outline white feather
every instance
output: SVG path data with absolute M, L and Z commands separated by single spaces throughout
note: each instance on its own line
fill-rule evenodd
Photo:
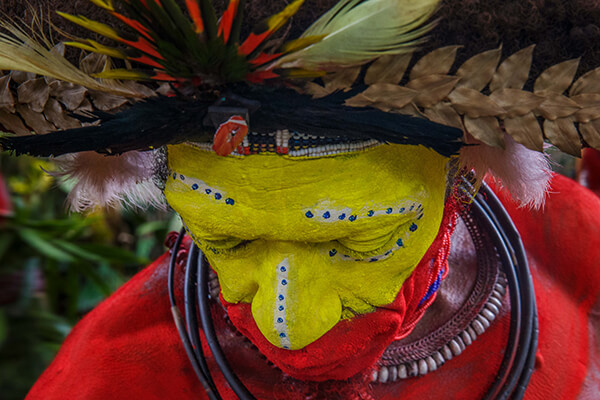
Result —
M 314 36 L 325 36 L 322 40 L 299 51 L 291 53 L 276 61 L 274 65 L 289 68 L 320 69 L 330 65 L 338 67 L 357 65 L 387 54 L 398 54 L 411 51 L 422 41 L 420 39 L 433 25 L 423 25 L 437 9 L 440 0 L 341 0 L 338 4 L 316 21 L 302 36 L 304 38 Z
M 522 206 L 528 206 L 536 209 L 543 206 L 551 177 L 551 169 L 546 155 L 537 151 L 533 151 L 514 141 L 510 135 L 505 134 L 505 150 L 480 143 L 472 146 L 465 146 L 461 151 L 460 156 L 461 166 L 467 169 L 473 169 L 481 180 L 488 174 L 510 193 L 514 199 L 519 201 Z
M 59 170 L 50 173 L 54 176 L 75 180 L 75 184 L 68 197 L 71 210 L 79 212 L 99 206 L 119 207 L 123 204 L 136 207 L 153 206 L 164 209 L 165 203 L 162 191 L 153 183 L 154 169 L 154 152 L 144 152 L 132 151 L 116 156 L 106 156 L 93 152 L 84 152 L 62 156 L 54 160 Z

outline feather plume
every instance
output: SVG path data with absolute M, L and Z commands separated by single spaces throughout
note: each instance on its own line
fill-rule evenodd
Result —
M 71 210 L 78 212 L 99 206 L 117 207 L 123 204 L 135 207 L 153 206 L 159 208 L 164 208 L 165 202 L 161 191 L 153 182 L 155 167 L 155 152 L 145 152 L 131 151 L 118 156 L 107 157 L 94 152 L 83 152 L 59 157 L 54 160 L 59 170 L 50 173 L 54 176 L 65 179 L 72 179 L 76 182 L 67 199 Z
M 546 154 L 531 150 L 518 143 L 508 134 L 504 134 L 505 149 L 486 145 L 481 142 L 475 145 L 463 147 L 460 152 L 461 166 L 469 170 L 475 170 L 479 182 L 488 175 L 508 191 L 514 199 L 520 202 L 522 207 L 526 206 L 537 209 L 543 206 L 551 177 L 551 169 Z
M 21 27 L 4 21 L 0 21 L 0 29 L 9 33 L 0 33 L 0 70 L 18 70 L 58 79 L 94 90 L 131 98 L 140 98 L 148 97 L 144 94 L 131 89 L 115 81 L 98 81 L 77 68 L 57 52 L 52 51 L 52 45 L 49 40 L 40 33 L 27 34 Z
M 314 36 L 324 36 L 322 40 L 300 51 L 289 54 L 278 60 L 272 67 L 315 69 L 322 69 L 328 66 L 342 67 L 361 64 L 383 55 L 409 52 L 422 42 L 422 36 L 432 28 L 433 24 L 424 25 L 438 7 L 439 0 L 342 0 L 304 32 L 303 38 Z

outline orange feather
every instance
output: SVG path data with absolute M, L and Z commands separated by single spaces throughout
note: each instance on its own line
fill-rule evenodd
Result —
M 233 21 L 237 13 L 239 4 L 239 0 L 230 0 L 227 10 L 224 12 L 222 17 L 219 23 L 218 30 L 218 35 L 223 36 L 225 44 L 228 42 L 232 27 Z
M 204 26 L 200 8 L 197 0 L 186 0 L 186 5 L 192 19 L 195 25 L 195 31 L 198 35 L 204 32 Z

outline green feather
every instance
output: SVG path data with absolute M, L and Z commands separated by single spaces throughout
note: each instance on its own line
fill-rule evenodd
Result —
M 310 27 L 301 37 L 319 36 L 324 35 L 322 40 L 310 46 L 282 57 L 273 66 L 288 68 L 319 69 L 332 69 L 362 64 L 383 55 L 405 53 L 413 50 L 421 42 L 420 38 L 433 27 L 433 24 L 424 25 L 438 7 L 440 0 L 342 0 Z

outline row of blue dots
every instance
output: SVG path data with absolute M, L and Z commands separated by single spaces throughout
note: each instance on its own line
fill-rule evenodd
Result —
M 322 214 L 323 219 L 329 219 L 331 216 L 331 212 L 327 211 Z M 308 211 L 304 214 L 308 218 L 313 218 L 314 216 L 313 212 L 309 211 Z M 372 217 L 374 215 L 374 211 L 370 209 L 367 213 L 367 217 Z M 344 220 L 347 214 L 343 213 L 337 217 L 340 220 Z M 351 215 L 348 219 L 351 221 L 355 221 L 357 217 L 356 215 Z M 385 210 L 386 215 L 387 214 L 391 214 L 393 211 L 392 207 Z M 400 213 L 402 213 L 406 210 L 405 209 L 404 207 L 399 210 Z M 414 208 L 414 205 L 410 207 L 411 212 Z M 419 220 L 422 216 L 422 213 L 418 218 Z

